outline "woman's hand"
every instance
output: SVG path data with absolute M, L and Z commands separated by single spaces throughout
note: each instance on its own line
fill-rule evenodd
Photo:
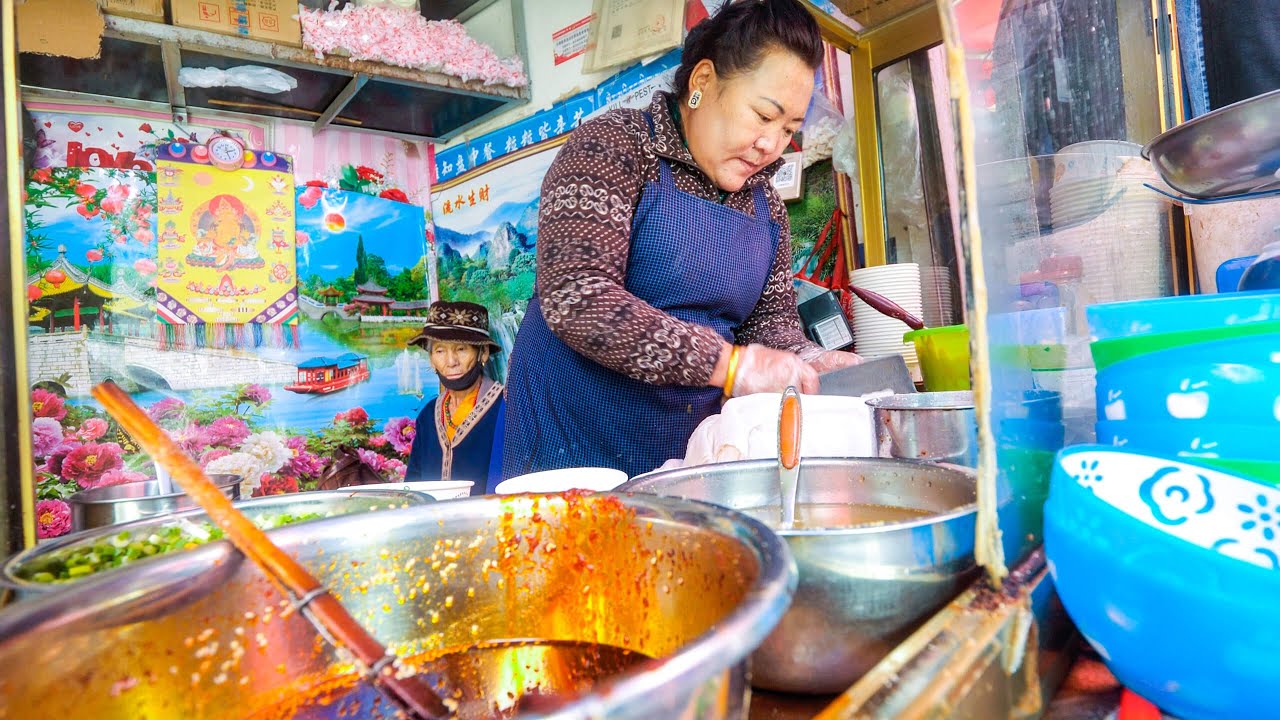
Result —
M 791 352 L 772 349 L 762 345 L 754 344 L 741 348 L 732 394 L 735 397 L 759 393 L 778 393 L 793 385 L 801 394 L 815 394 L 819 388 L 817 372 L 807 363 Z
M 849 352 L 837 351 L 823 351 L 820 355 L 809 361 L 809 365 L 819 374 L 841 369 L 862 363 L 863 359 L 858 355 Z

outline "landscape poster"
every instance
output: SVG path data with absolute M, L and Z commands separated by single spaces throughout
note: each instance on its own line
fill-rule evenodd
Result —
M 495 371 L 503 378 L 516 333 L 533 292 L 541 184 L 562 143 L 563 139 L 485 165 L 433 190 L 432 197 L 440 299 L 474 302 L 488 307 L 493 334 L 504 352 L 495 360 Z

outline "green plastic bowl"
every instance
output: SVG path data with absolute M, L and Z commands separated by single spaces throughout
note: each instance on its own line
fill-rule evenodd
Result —
M 1280 462 L 1272 461 L 1222 458 L 1193 458 L 1197 462 L 1230 473 L 1276 485 L 1280 485 Z
M 1201 343 L 1270 334 L 1280 334 L 1280 322 L 1261 323 L 1143 335 L 1094 341 L 1090 347 L 1096 368 L 1101 371 L 1114 364 L 1140 356 Z
M 970 368 L 970 337 L 967 325 L 955 325 L 911 331 L 904 335 L 903 341 L 914 343 L 923 376 L 925 389 L 930 392 L 954 391 L 971 389 Z

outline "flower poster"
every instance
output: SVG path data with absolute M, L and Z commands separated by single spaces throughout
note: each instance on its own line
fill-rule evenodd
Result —
M 92 384 L 111 377 L 208 472 L 243 476 L 243 494 L 258 496 L 367 482 L 403 480 L 420 410 L 437 392 L 438 382 L 426 353 L 406 342 L 421 330 L 428 303 L 428 274 L 424 208 L 410 204 L 398 182 L 367 166 L 347 167 L 333 183 L 313 179 L 295 191 L 291 180 L 227 172 L 198 163 L 176 163 L 158 174 L 114 169 L 54 168 L 33 171 L 27 187 L 27 241 L 31 402 L 37 526 L 42 540 L 68 533 L 71 519 L 67 498 L 78 491 L 155 478 L 154 463 L 88 394 Z M 270 211 L 281 197 L 293 223 L 281 255 L 294 258 L 305 288 L 297 318 L 299 343 L 229 351 L 212 342 L 168 343 L 157 350 L 155 295 L 175 286 L 173 270 L 186 268 L 200 229 L 211 242 L 201 255 L 234 266 L 253 255 L 236 244 L 249 228 L 272 227 Z M 227 178 L 239 203 L 219 203 L 214 214 L 227 217 L 227 226 L 201 225 L 190 211 L 224 193 Z M 313 383 L 310 369 L 331 364 L 358 369 L 340 386 Z M 269 266 L 276 253 L 269 240 L 252 248 Z M 158 255 L 165 244 L 184 261 L 170 266 Z M 175 339 L 194 340 L 175 330 L 214 327 L 188 323 L 173 326 Z M 194 189 L 189 194 L 174 181 L 187 172 Z
M 81 330 L 147 333 L 154 314 L 155 233 L 154 186 L 151 173 L 125 170 L 76 168 L 46 168 L 33 171 L 26 188 L 27 201 L 24 211 L 29 322 L 33 332 L 48 334 Z
M 263 345 L 261 326 L 275 329 L 267 343 L 277 347 L 297 340 L 292 331 L 297 322 L 297 296 L 294 181 L 289 157 L 246 151 L 244 167 L 234 172 L 210 166 L 206 147 L 172 143 L 157 150 L 157 202 L 159 222 L 157 313 L 166 325 L 195 330 L 172 336 L 177 345 L 197 343 L 242 347 Z

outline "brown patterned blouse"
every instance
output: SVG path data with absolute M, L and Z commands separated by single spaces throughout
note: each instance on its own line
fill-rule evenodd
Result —
M 624 287 L 629 252 L 632 218 L 645 184 L 659 179 L 659 156 L 667 159 L 679 190 L 717 202 L 724 193 L 696 166 L 673 121 L 665 93 L 657 93 L 649 108 L 655 126 L 652 138 L 641 110 L 614 110 L 581 126 L 571 134 L 544 178 L 539 221 L 536 288 L 547 325 L 569 348 L 614 371 L 653 384 L 707 386 L 722 348 L 720 335 L 711 328 L 678 320 L 630 294 Z M 792 281 L 792 259 L 789 222 L 783 201 L 769 183 L 780 161 L 752 176 L 742 190 L 728 195 L 723 202 L 729 207 L 752 215 L 754 186 L 765 185 L 771 217 L 782 229 L 776 257 L 761 298 L 735 337 L 738 344 L 757 343 L 813 358 L 821 349 L 805 337 L 800 323 Z M 577 307 L 588 297 L 593 300 L 586 311 Z

